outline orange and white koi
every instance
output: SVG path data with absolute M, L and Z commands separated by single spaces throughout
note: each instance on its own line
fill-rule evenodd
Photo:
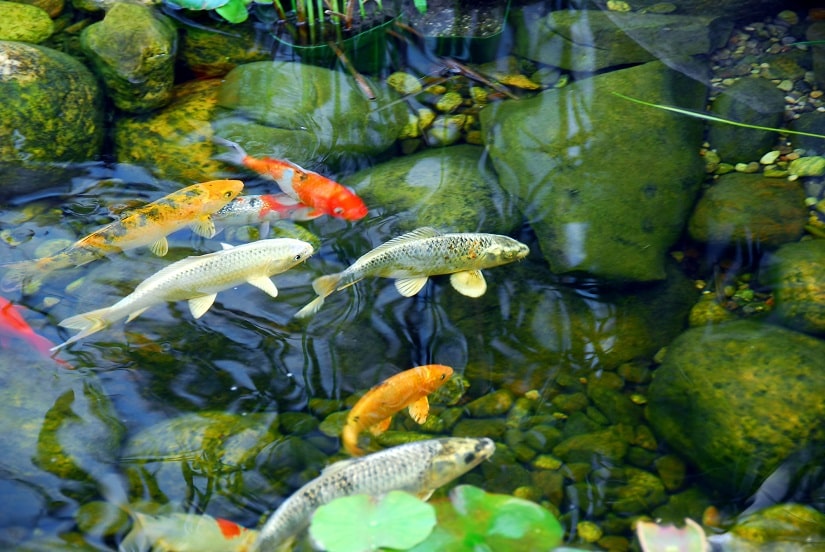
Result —
M 263 176 L 273 179 L 284 193 L 306 205 L 313 207 L 318 213 L 348 220 L 358 220 L 366 216 L 368 210 L 361 198 L 344 186 L 315 172 L 307 170 L 289 161 L 267 157 L 253 158 L 237 143 L 215 136 L 212 140 L 231 149 L 234 151 L 218 156 L 217 158 L 239 166 L 243 166 Z
M 365 452 L 358 447 L 358 437 L 362 430 L 369 429 L 375 435 L 379 435 L 389 427 L 393 415 L 407 407 L 410 415 L 419 425 L 425 422 L 429 413 L 429 404 L 427 396 L 432 393 L 448 380 L 454 371 L 451 367 L 438 364 L 431 364 L 408 369 L 385 380 L 368 391 L 351 409 L 342 433 L 342 439 L 345 449 L 354 456 L 359 456 Z
M 167 235 L 188 226 L 199 235 L 211 238 L 215 233 L 215 227 L 210 216 L 236 197 L 243 190 L 243 183 L 238 180 L 218 180 L 188 186 L 133 211 L 120 219 L 101 228 L 51 256 L 32 260 L 13 263 L 5 265 L 7 271 L 2 281 L 2 289 L 15 290 L 28 281 L 41 279 L 46 274 L 59 269 L 79 266 L 121 251 L 147 245 L 158 256 L 164 256 L 168 250 Z
M 218 228 L 229 226 L 254 225 L 260 225 L 260 236 L 265 237 L 269 235 L 270 224 L 281 220 L 302 221 L 311 220 L 323 215 L 314 208 L 306 205 L 283 193 L 271 194 L 239 196 L 216 212 L 211 218 Z
M 258 535 L 258 531 L 244 527 L 223 518 L 217 518 L 204 514 L 175 513 L 167 515 L 149 515 L 136 512 L 129 512 L 134 521 L 133 527 L 118 547 L 121 552 L 146 552 L 150 551 L 177 552 L 245 552 L 250 550 Z
M 26 342 L 40 354 L 45 357 L 53 357 L 53 353 L 49 350 L 55 345 L 51 341 L 35 332 L 22 316 L 17 307 L 5 298 L 0 297 L 0 343 L 4 348 L 8 346 L 8 339 L 19 339 Z M 66 362 L 55 358 L 55 362 L 68 369 L 74 368 Z

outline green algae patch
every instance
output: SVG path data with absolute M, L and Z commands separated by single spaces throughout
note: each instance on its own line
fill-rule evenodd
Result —
M 39 43 L 47 39 L 54 31 L 54 25 L 48 13 L 36 6 L 12 2 L 0 1 L 0 40 L 9 40 L 33 43 Z

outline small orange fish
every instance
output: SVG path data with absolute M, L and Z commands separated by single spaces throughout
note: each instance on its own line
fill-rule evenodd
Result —
M 16 289 L 29 280 L 40 280 L 46 274 L 59 269 L 83 265 L 111 254 L 149 244 L 153 253 L 161 257 L 169 251 L 166 236 L 187 226 L 200 235 L 211 238 L 215 233 L 215 227 L 210 215 L 235 198 L 243 190 L 243 183 L 238 180 L 216 180 L 186 187 L 130 212 L 124 217 L 101 228 L 51 256 L 4 265 L 8 270 L 2 281 L 2 287 L 5 291 Z
M 159 551 L 172 552 L 246 552 L 252 550 L 252 546 L 258 535 L 257 531 L 244 527 L 224 518 L 217 518 L 204 514 L 175 513 L 161 516 L 149 515 L 131 511 L 134 522 L 133 528 L 120 545 L 119 549 L 137 552 Z
M 369 429 L 375 436 L 381 433 L 389 427 L 393 415 L 408 406 L 410 416 L 419 424 L 424 423 L 428 417 L 429 405 L 427 397 L 449 379 L 453 372 L 451 367 L 438 364 L 430 364 L 409 369 L 387 379 L 371 389 L 356 403 L 348 415 L 346 424 L 342 433 L 342 439 L 345 449 L 355 457 L 363 454 L 357 443 L 359 434 L 365 429 Z
M 55 345 L 51 341 L 35 332 L 29 325 L 22 316 L 15 305 L 3 297 L 0 297 L 0 342 L 5 348 L 7 345 L 7 338 L 15 338 L 20 339 L 26 342 L 40 354 L 45 357 L 54 357 L 50 349 Z M 65 368 L 70 369 L 74 368 L 66 362 L 58 359 L 53 360 Z
M 266 157 L 257 158 L 248 155 L 240 144 L 215 136 L 212 141 L 233 149 L 233 152 L 218 156 L 218 158 L 233 164 L 246 167 L 251 170 L 274 180 L 285 194 L 313 208 L 319 213 L 347 220 L 358 220 L 366 216 L 368 210 L 365 204 L 358 196 L 342 185 L 313 171 L 306 170 L 289 161 Z

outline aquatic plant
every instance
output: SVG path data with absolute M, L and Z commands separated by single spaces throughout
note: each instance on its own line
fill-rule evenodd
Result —
M 407 550 L 411 551 L 483 549 L 496 550 L 529 550 L 550 549 L 562 542 L 563 530 L 559 522 L 550 511 L 533 502 L 508 495 L 490 493 L 471 485 L 459 485 L 451 491 L 448 499 L 434 501 L 429 504 L 409 494 L 397 492 L 391 493 L 379 502 L 363 495 L 341 498 L 319 508 L 313 516 L 309 531 L 315 544 L 330 552 L 356 552 L 380 549 Z
M 248 17 L 248 6 L 257 0 L 166 0 L 165 3 L 171 7 L 199 11 L 213 10 L 228 22 L 233 23 L 243 23 Z M 259 3 L 269 3 L 267 0 Z
M 339 41 L 352 34 L 356 34 L 384 21 L 385 14 L 382 0 L 292 0 L 292 6 L 281 0 L 273 0 L 273 5 L 280 19 L 284 24 L 294 43 L 300 45 L 313 45 L 324 44 L 329 41 Z

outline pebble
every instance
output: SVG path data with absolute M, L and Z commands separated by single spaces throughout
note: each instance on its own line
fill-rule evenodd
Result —
M 764 165 L 770 165 L 774 163 L 778 159 L 781 154 L 781 152 L 777 150 L 774 150 L 767 153 L 760 158 L 760 163 Z

